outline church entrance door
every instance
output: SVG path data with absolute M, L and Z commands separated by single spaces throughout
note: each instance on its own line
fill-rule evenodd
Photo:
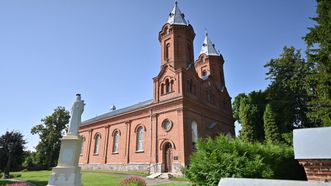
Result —
M 164 171 L 167 172 L 171 172 L 172 170 L 172 159 L 173 159 L 172 155 L 173 157 L 172 152 L 172 147 L 171 143 L 167 143 L 165 144 L 164 145 L 164 163 L 165 167 Z

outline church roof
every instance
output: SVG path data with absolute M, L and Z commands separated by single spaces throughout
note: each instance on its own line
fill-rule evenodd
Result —
M 180 10 L 178 6 L 178 4 L 176 0 L 175 3 L 174 7 L 172 11 L 169 15 L 169 17 L 167 23 L 168 23 L 172 25 L 187 25 L 187 23 L 184 17 L 184 15 Z
M 151 104 L 153 100 L 147 100 L 127 107 L 113 111 L 109 112 L 93 118 L 87 120 L 81 123 L 81 126 L 87 125 L 91 123 L 99 121 L 113 117 L 124 113 L 136 110 L 142 108 Z
M 201 49 L 200 54 L 204 54 L 203 53 L 210 56 L 218 56 L 220 55 L 215 48 L 215 46 L 212 42 L 208 36 L 208 34 L 209 33 L 205 32 L 205 36 L 203 44 Z

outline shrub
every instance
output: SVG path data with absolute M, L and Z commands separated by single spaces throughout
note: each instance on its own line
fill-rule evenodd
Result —
M 257 143 L 251 143 L 245 142 L 239 139 L 230 139 L 224 136 L 219 136 L 214 139 L 208 138 L 209 139 L 199 140 L 197 146 L 197 150 L 191 157 L 190 166 L 184 170 L 185 176 L 197 185 L 217 185 L 220 179 L 224 177 L 262 178 L 285 179 L 306 179 L 305 174 L 303 169 L 294 158 L 292 147 L 284 145 L 274 145 L 269 143 L 265 144 Z
M 16 178 L 21 177 L 21 174 L 17 173 L 10 173 L 9 178 Z M 4 177 L 3 176 L 3 173 L 0 173 L 0 178 Z
M 128 176 L 130 177 L 126 177 L 120 184 L 120 186 L 146 186 L 146 182 L 140 177 L 134 176 Z

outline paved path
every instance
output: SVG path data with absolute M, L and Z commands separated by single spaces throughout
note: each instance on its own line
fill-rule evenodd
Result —
M 152 185 L 165 184 L 173 184 L 177 185 L 184 184 L 190 184 L 189 182 L 181 181 L 174 181 L 167 179 L 157 179 L 159 178 L 154 179 L 150 179 L 144 178 L 145 182 L 146 180 L 147 185 L 151 185 L 152 186 Z

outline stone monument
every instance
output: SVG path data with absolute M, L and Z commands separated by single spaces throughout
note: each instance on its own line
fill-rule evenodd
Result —
M 82 139 L 78 134 L 78 130 L 81 123 L 81 116 L 84 110 L 84 101 L 81 100 L 81 95 L 76 93 L 76 99 L 71 109 L 71 116 L 68 133 L 61 139 L 61 147 L 57 166 L 52 169 L 52 173 L 49 178 L 48 185 L 46 186 L 82 186 L 81 179 L 81 175 L 80 168 L 78 165 L 79 157 L 81 152 Z

